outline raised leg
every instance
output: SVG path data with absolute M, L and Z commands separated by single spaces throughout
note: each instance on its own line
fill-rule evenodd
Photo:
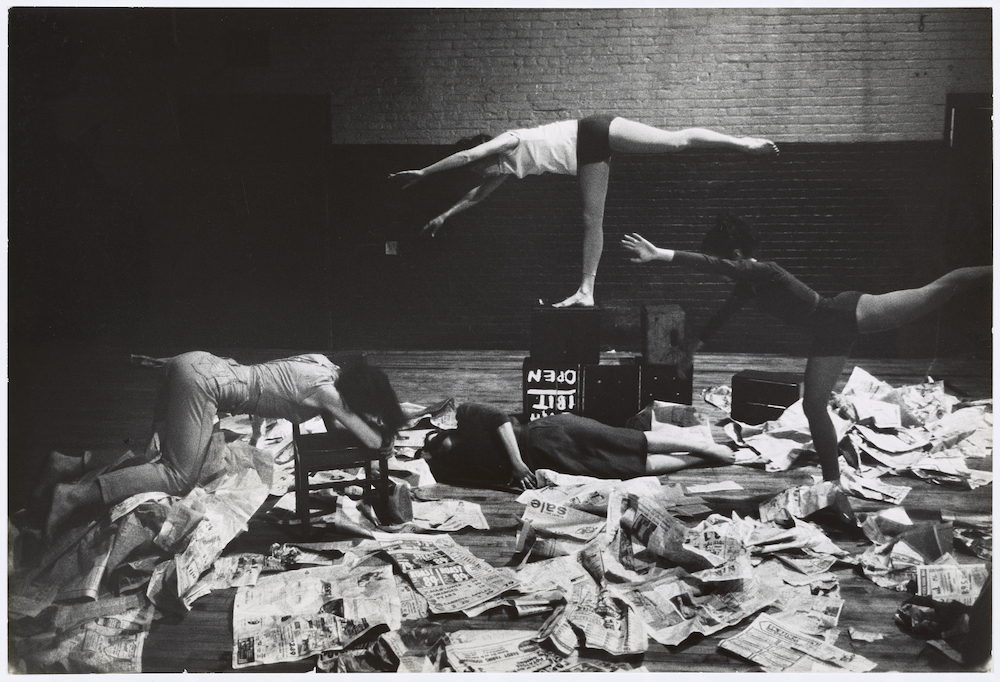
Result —
M 838 442 L 835 428 L 828 409 L 831 393 L 846 364 L 846 356 L 811 356 L 807 362 L 804 379 L 803 411 L 808 421 L 813 442 L 813 446 L 819 456 L 824 481 L 839 481 Z
M 860 298 L 857 310 L 857 320 L 859 331 L 865 333 L 884 331 L 898 328 L 914 320 L 939 308 L 955 295 L 973 286 L 992 280 L 992 266 L 980 266 L 963 268 L 952 271 L 931 283 L 920 288 L 895 291 L 877 295 L 865 294 Z
M 702 128 L 691 128 L 678 131 L 668 131 L 619 117 L 612 120 L 609 131 L 609 141 L 612 151 L 635 154 L 668 153 L 690 148 L 727 148 L 753 154 L 768 155 L 776 155 L 778 151 L 777 146 L 769 140 L 758 138 L 742 137 L 738 138 Z
M 603 220 L 610 173 L 610 164 L 606 161 L 586 164 L 577 170 L 583 207 L 584 234 L 582 280 L 579 288 L 575 294 L 553 306 L 555 307 L 581 306 L 586 307 L 594 306 L 594 288 L 597 271 L 603 250 Z

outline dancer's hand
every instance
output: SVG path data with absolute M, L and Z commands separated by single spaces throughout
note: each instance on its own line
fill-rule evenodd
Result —
M 522 490 L 533 489 L 537 488 L 537 482 L 534 475 L 523 463 L 519 465 L 515 465 L 511 481 L 512 485 L 517 488 Z
M 423 172 L 420 170 L 407 170 L 388 175 L 390 180 L 402 180 L 403 182 L 401 189 L 405 189 L 415 183 L 423 177 Z
M 438 230 L 443 226 L 445 219 L 443 216 L 438 216 L 427 223 L 421 230 L 421 235 L 429 233 L 429 237 L 435 237 Z
M 621 239 L 622 246 L 633 253 L 635 257 L 629 259 L 633 262 L 638 263 L 642 263 L 657 259 L 658 251 L 657 247 L 637 233 L 631 234 L 627 234 Z

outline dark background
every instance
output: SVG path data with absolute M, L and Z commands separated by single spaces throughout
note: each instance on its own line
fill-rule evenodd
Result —
M 219 93 L 209 86 L 233 70 L 269 66 L 268 33 L 246 29 L 233 12 L 24 9 L 10 11 L 9 143 L 10 334 L 12 364 L 36 344 L 116 343 L 133 348 L 528 348 L 530 306 L 567 297 L 577 285 L 582 240 L 576 179 L 546 176 L 508 182 L 485 203 L 449 222 L 437 240 L 417 237 L 421 225 L 456 198 L 456 193 L 430 180 L 401 192 L 386 181 L 388 173 L 432 162 L 451 151 L 445 146 L 331 144 L 330 96 L 292 93 Z M 785 143 L 777 161 L 707 151 L 614 159 L 606 216 L 606 246 L 598 281 L 604 348 L 639 350 L 639 309 L 646 303 L 680 302 L 695 328 L 725 295 L 728 284 L 678 269 L 630 264 L 618 244 L 621 233 L 636 230 L 660 244 L 693 249 L 718 211 L 732 211 L 754 221 L 765 240 L 762 256 L 775 259 L 823 294 L 854 288 L 873 293 L 923 284 L 956 266 L 992 262 L 990 97 L 949 96 L 948 117 L 955 108 L 954 138 L 943 120 L 941 141 L 831 144 Z M 855 350 L 858 356 L 925 356 L 991 352 L 988 292 L 902 330 L 863 339 Z M 803 354 L 805 341 L 798 332 L 748 310 L 726 327 L 708 350 Z M 398 241 L 399 256 L 385 255 L 385 241 Z M 291 30 L 287 12 L 270 31 Z
M 578 284 L 582 238 L 576 178 L 545 176 L 505 183 L 488 201 L 450 221 L 437 239 L 421 238 L 418 229 L 461 194 L 441 181 L 429 180 L 404 191 L 386 181 L 388 173 L 431 163 L 453 150 L 444 145 L 333 144 L 333 112 L 342 94 L 313 87 L 241 86 L 245 73 L 317 68 L 277 61 L 271 48 L 279 38 L 292 43 L 301 27 L 338 20 L 337 11 L 254 12 L 191 10 L 10 9 L 8 29 L 9 444 L 12 468 L 22 467 L 45 424 L 49 397 L 33 390 L 40 372 L 64 371 L 52 358 L 63 355 L 151 353 L 248 348 L 338 352 L 351 349 L 529 349 L 530 308 L 568 296 Z M 754 222 L 764 237 L 763 251 L 825 295 L 852 288 L 875 293 L 924 284 L 954 267 L 992 262 L 991 96 L 959 92 L 947 97 L 939 141 L 783 144 L 775 161 L 715 151 L 614 159 L 605 220 L 606 246 L 597 285 L 604 349 L 641 351 L 639 311 L 644 304 L 680 303 L 693 331 L 729 292 L 727 283 L 676 268 L 631 265 L 618 244 L 622 232 L 639 231 L 660 245 L 694 249 L 720 210 L 741 214 Z M 991 292 L 984 290 L 902 330 L 866 337 L 855 347 L 857 357 L 991 357 Z M 797 331 L 747 309 L 722 330 L 706 351 L 804 355 L 807 340 Z M 85 435 L 87 394 L 101 387 L 82 367 L 61 402 L 79 405 L 80 433 Z M 388 241 L 398 242 L 398 255 L 385 255 Z M 380 40 L 370 33 L 351 40 Z

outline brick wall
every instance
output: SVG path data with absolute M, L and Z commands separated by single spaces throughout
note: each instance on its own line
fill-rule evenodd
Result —
M 385 183 L 387 173 L 435 161 L 460 137 L 608 110 L 670 129 L 694 125 L 775 138 L 784 150 L 777 161 L 706 152 L 614 159 L 606 216 L 606 247 L 596 294 L 605 311 L 604 347 L 638 351 L 638 311 L 643 303 L 680 302 L 695 328 L 726 293 L 726 284 L 686 272 L 628 264 L 617 243 L 623 231 L 637 230 L 661 244 L 692 249 L 720 209 L 743 214 L 765 234 L 768 254 L 824 294 L 850 288 L 877 292 L 924 283 L 948 268 L 992 257 L 988 215 L 973 216 L 988 243 L 964 240 L 949 189 L 949 153 L 943 139 L 946 94 L 992 91 L 991 9 L 881 9 L 293 10 L 47 10 L 12 10 L 10 43 L 11 329 L 20 338 L 80 338 L 82 328 L 161 346 L 528 348 L 530 307 L 569 295 L 578 283 L 581 243 L 580 203 L 575 178 L 547 176 L 508 182 L 483 204 L 452 220 L 437 241 L 417 238 L 418 228 L 455 197 L 433 182 L 401 192 Z M 711 350 L 804 353 L 801 336 L 748 311 L 720 333 Z M 940 352 L 941 317 L 859 344 L 860 355 L 925 355 Z M 399 256 L 385 256 L 386 241 L 399 242 Z
M 598 278 L 597 299 L 603 309 L 602 347 L 628 351 L 641 350 L 640 311 L 643 304 L 678 303 L 686 310 L 689 333 L 695 333 L 730 291 L 730 283 L 673 266 L 631 264 L 619 244 L 622 233 L 636 230 L 659 245 L 695 250 L 718 212 L 731 211 L 749 219 L 762 234 L 761 257 L 775 260 L 824 295 L 852 289 L 875 293 L 922 285 L 955 266 L 991 261 L 991 253 L 947 254 L 946 244 L 956 236 L 947 228 L 944 177 L 947 155 L 940 143 L 787 144 L 778 160 L 760 160 L 727 153 L 688 152 L 666 157 L 615 156 L 605 217 L 605 251 Z M 366 321 L 357 328 L 345 323 L 335 340 L 343 346 L 383 343 L 389 347 L 528 348 L 531 309 L 541 299 L 550 304 L 573 292 L 579 280 L 582 237 L 579 192 L 573 177 L 542 176 L 507 183 L 482 204 L 450 220 L 436 239 L 417 236 L 419 227 L 449 202 L 432 189 L 395 190 L 383 181 L 385 168 L 413 149 L 357 147 L 343 162 L 352 168 L 352 180 L 344 179 L 343 195 L 355 198 L 335 211 L 343 238 L 334 249 L 334 272 L 339 273 L 336 319 Z M 709 350 L 805 354 L 807 337 L 749 307 L 718 333 Z M 936 317 L 893 332 L 865 337 L 855 351 L 867 356 L 932 355 L 942 349 Z M 399 256 L 384 256 L 383 241 L 399 241 Z M 989 336 L 989 309 L 985 306 L 978 334 Z M 383 188 L 373 200 L 359 199 L 370 185 Z
M 734 134 L 765 134 L 787 142 L 850 142 L 931 140 L 940 139 L 945 93 L 988 91 L 991 87 L 991 9 L 908 8 L 731 8 L 721 9 L 557 9 L 402 10 L 317 12 L 315 21 L 290 23 L 269 13 L 219 22 L 228 28 L 269 35 L 270 67 L 230 68 L 204 78 L 213 87 L 275 92 L 330 92 L 335 143 L 445 143 L 482 131 L 498 131 L 606 111 L 665 127 L 713 126 Z M 181 14 L 177 30 L 185 30 L 188 15 Z M 201 64 L 212 56 L 200 53 Z

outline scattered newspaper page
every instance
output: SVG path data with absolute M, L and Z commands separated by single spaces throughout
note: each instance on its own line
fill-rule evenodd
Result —
M 376 535 L 385 550 L 417 591 L 427 600 L 429 610 L 433 613 L 443 614 L 469 609 L 517 587 L 519 583 L 511 571 L 494 568 L 446 535 L 430 537 L 410 534 L 395 535 L 380 533 Z
M 460 630 L 448 634 L 443 642 L 448 664 L 457 672 L 501 673 L 554 672 L 565 670 L 577 663 L 576 656 L 565 657 L 545 649 L 532 639 L 536 633 L 531 630 Z
M 467 527 L 483 530 L 488 530 L 489 526 L 479 504 L 463 500 L 447 499 L 427 502 L 413 501 L 413 525 L 419 528 L 430 531 L 445 532 L 455 531 Z
M 930 597 L 939 602 L 956 601 L 969 606 L 974 604 L 989 574 L 985 564 L 957 564 L 952 561 L 916 566 L 917 588 L 916 594 Z
M 343 649 L 378 625 L 390 630 L 399 629 L 401 622 L 401 606 L 391 568 L 387 566 L 363 569 L 358 567 L 321 566 L 261 577 L 255 586 L 238 588 L 233 609 L 233 668 L 239 668 L 270 663 L 299 660 L 324 651 Z
M 845 672 L 858 673 L 867 672 L 875 668 L 876 664 L 860 655 L 840 649 L 821 640 L 807 635 L 763 613 L 742 632 L 721 642 L 719 647 L 756 663 L 766 672 Z

